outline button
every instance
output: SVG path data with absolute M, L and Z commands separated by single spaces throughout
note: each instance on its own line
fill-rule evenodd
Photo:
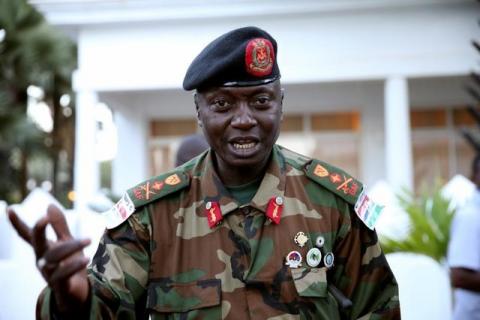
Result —
M 289 266 L 291 268 L 299 268 L 297 267 L 301 266 L 302 258 L 301 254 L 297 251 L 290 251 L 286 257 L 286 262 L 285 264 Z
M 275 201 L 277 205 L 282 205 L 283 203 L 283 198 L 279 196 L 278 195 L 275 199 Z
M 316 247 L 321 248 L 323 247 L 325 242 L 325 238 L 322 236 L 318 236 L 315 243 Z
M 308 238 L 304 232 L 301 231 L 297 233 L 294 238 L 294 241 L 298 246 L 303 247 L 307 243 L 308 239 Z
M 324 263 L 325 267 L 330 268 L 332 268 L 334 263 L 334 254 L 332 252 L 328 252 L 324 257 Z
M 306 258 L 307 263 L 310 267 L 314 268 L 318 266 L 321 262 L 322 258 L 322 255 L 320 249 L 316 248 L 311 248 L 308 252 Z
M 212 208 L 212 204 L 209 200 L 206 204 L 206 209 L 209 210 Z

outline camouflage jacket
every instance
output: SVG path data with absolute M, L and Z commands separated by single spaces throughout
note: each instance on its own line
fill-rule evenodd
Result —
M 210 150 L 173 171 L 140 184 L 126 192 L 136 208 L 125 222 L 105 232 L 88 272 L 91 283 L 90 315 L 92 319 L 177 319 L 400 319 L 397 283 L 380 248 L 375 231 L 368 229 L 352 209 L 362 189 L 360 183 L 333 166 L 299 155 L 276 145 L 266 172 L 258 190 L 251 202 L 241 207 L 231 197 L 213 169 Z M 320 242 L 321 254 L 333 253 L 333 260 L 313 267 L 306 261 L 307 253 Z M 38 311 L 44 319 L 50 318 L 50 291 L 48 287 L 39 298 Z M 304 259 L 300 265 L 286 265 L 286 256 L 294 250 Z M 334 295 L 335 287 L 353 304 L 350 308 L 342 308 Z M 277 205 L 272 206 L 272 198 Z

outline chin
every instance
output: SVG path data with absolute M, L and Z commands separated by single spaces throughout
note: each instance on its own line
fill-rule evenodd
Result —
M 246 157 L 244 157 L 236 155 L 235 156 L 231 155 L 230 155 L 228 159 L 225 159 L 229 166 L 233 167 L 246 168 L 255 168 L 263 166 L 267 164 L 268 160 L 270 157 L 270 151 L 269 153 L 264 155 L 262 154 L 256 154 L 252 156 Z

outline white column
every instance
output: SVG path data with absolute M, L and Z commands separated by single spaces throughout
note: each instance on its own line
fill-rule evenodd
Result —
M 365 185 L 370 189 L 375 183 L 385 179 L 385 135 L 384 130 L 385 126 L 384 117 L 384 91 L 383 82 L 368 83 L 365 87 L 364 102 L 361 111 L 361 120 L 360 161 L 361 173 L 360 178 Z
M 74 208 L 81 211 L 85 209 L 88 203 L 99 189 L 100 180 L 98 163 L 94 153 L 96 138 L 96 130 L 95 107 L 98 101 L 98 96 L 94 91 L 86 90 L 78 90 L 76 96 L 76 133 L 75 154 L 74 177 L 75 203 Z
M 117 129 L 118 141 L 117 154 L 112 163 L 112 191 L 118 195 L 122 195 L 128 189 L 148 178 L 149 169 L 148 152 L 148 123 L 143 113 L 137 108 L 124 106 L 120 108 L 113 106 L 114 112 L 114 121 Z
M 410 122 L 409 109 L 408 84 L 406 78 L 398 76 L 387 78 L 385 85 L 385 142 L 386 164 L 386 171 L 387 181 L 392 187 L 394 191 L 399 191 L 399 189 L 405 187 L 413 191 L 413 171 Z

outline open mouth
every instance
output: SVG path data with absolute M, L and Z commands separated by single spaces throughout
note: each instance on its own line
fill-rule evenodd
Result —
M 229 142 L 234 152 L 238 155 L 246 156 L 256 152 L 258 148 L 259 142 L 258 138 L 252 137 L 238 137 L 231 139 Z
M 243 150 L 253 148 L 255 147 L 257 143 L 255 142 L 251 142 L 247 143 L 233 143 L 233 147 L 236 149 L 241 149 Z

